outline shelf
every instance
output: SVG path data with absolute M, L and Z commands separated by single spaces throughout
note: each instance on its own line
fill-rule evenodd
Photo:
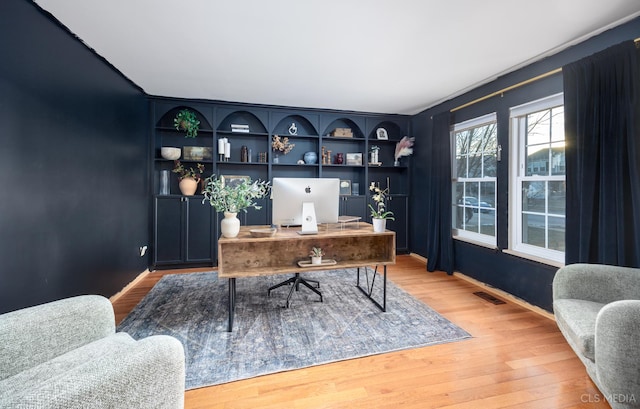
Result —
M 235 132 L 228 130 L 219 130 L 215 132 L 219 135 L 224 135 L 245 136 L 265 136 L 263 137 L 269 136 L 269 134 L 265 132 Z
M 156 126 L 155 129 L 161 131 L 168 131 L 183 134 L 186 132 L 182 130 L 178 130 L 173 127 Z M 213 133 L 213 129 L 199 129 L 197 134 L 204 133 L 208 133 L 212 134 Z M 185 138 L 188 139 L 194 139 L 192 138 Z
M 231 161 L 216 161 L 216 165 L 250 165 L 248 166 L 255 165 L 268 165 L 268 163 L 266 162 L 251 162 Z

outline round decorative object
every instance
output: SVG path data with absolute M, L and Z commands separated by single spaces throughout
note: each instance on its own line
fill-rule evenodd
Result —
M 309 151 L 305 153 L 303 157 L 305 163 L 308 164 L 316 164 L 318 159 L 318 156 L 316 152 L 312 151 Z
M 233 238 L 237 236 L 240 230 L 240 222 L 237 217 L 237 212 L 224 212 L 224 218 L 221 222 L 221 232 L 224 237 L 229 238 Z
M 289 134 L 292 135 L 297 135 L 298 130 L 296 124 L 294 123 L 292 123 L 288 130 Z
M 179 187 L 182 194 L 186 196 L 193 196 L 195 193 L 197 189 L 198 185 L 198 183 L 195 179 L 190 177 L 186 177 L 186 178 L 181 179 L 179 183 Z
M 380 233 L 385 232 L 386 228 L 386 219 L 373 218 L 373 231 L 376 233 Z
M 180 158 L 181 154 L 181 150 L 180 148 L 172 147 L 161 147 L 161 154 L 162 158 L 169 160 L 176 160 Z

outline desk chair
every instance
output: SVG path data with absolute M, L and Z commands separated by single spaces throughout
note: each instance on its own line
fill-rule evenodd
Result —
M 320 302 L 323 302 L 323 298 L 321 292 L 317 288 L 321 287 L 318 281 L 309 279 L 310 280 L 303 279 L 300 275 L 300 273 L 295 273 L 294 277 L 292 277 L 280 283 L 270 287 L 268 290 L 268 296 L 270 296 L 271 291 L 277 288 L 287 285 L 292 285 L 287 297 L 286 308 L 289 308 L 291 299 L 294 289 L 297 291 L 299 290 L 299 285 L 301 284 L 305 286 L 315 293 L 320 296 Z M 315 284 L 315 287 L 311 285 L 311 283 Z

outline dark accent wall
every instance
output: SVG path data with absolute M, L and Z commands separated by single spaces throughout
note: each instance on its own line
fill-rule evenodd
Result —
M 508 211 L 509 179 L 509 108 L 561 92 L 563 87 L 561 73 L 513 90 L 452 113 L 452 124 L 496 111 L 498 118 L 498 139 L 502 147 L 502 161 L 498 163 L 497 213 L 498 251 L 461 241 L 454 241 L 455 267 L 457 271 L 510 293 L 532 304 L 551 311 L 552 307 L 551 284 L 557 268 L 504 253 L 503 249 L 508 249 L 509 217 Z M 432 138 L 431 119 L 433 115 L 453 109 L 476 99 L 545 73 L 592 54 L 623 41 L 640 37 L 640 17 L 635 19 L 556 54 L 499 78 L 494 81 L 418 114 L 411 119 L 416 141 L 414 152 L 416 165 L 430 160 L 429 145 L 441 142 Z M 412 184 L 410 208 L 417 210 L 425 207 L 429 175 L 425 168 L 415 165 L 412 169 Z M 411 226 L 411 251 L 426 257 L 427 253 L 426 235 L 423 221 L 416 220 Z
M 112 296 L 147 268 L 148 259 L 138 255 L 138 247 L 149 244 L 148 131 L 148 108 L 144 93 L 109 64 L 77 39 L 63 26 L 32 2 L 25 0 L 3 0 L 0 4 L 0 162 L 0 313 L 74 295 L 91 293 Z

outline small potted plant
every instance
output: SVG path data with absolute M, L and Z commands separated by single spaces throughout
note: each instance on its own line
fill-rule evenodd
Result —
M 383 190 L 373 182 L 372 182 L 369 189 L 374 193 L 372 197 L 373 201 L 377 204 L 374 208 L 371 204 L 367 205 L 370 209 L 373 223 L 373 228 L 374 232 L 384 232 L 386 228 L 386 220 L 395 220 L 393 212 L 385 210 L 386 202 L 386 197 L 388 194 L 388 188 Z
M 315 265 L 319 265 L 322 264 L 322 257 L 325 253 L 323 251 L 320 247 L 313 247 L 311 251 L 310 252 L 311 259 L 311 263 Z
M 179 186 L 181 193 L 186 196 L 190 196 L 194 195 L 205 169 L 204 165 L 198 163 L 196 169 L 191 167 L 187 169 L 179 160 L 174 160 L 174 168 L 172 172 L 177 174 L 180 181 Z
M 194 112 L 187 109 L 184 109 L 179 111 L 174 119 L 174 125 L 177 130 L 186 132 L 185 138 L 196 138 L 199 128 L 200 122 L 197 118 Z
M 290 142 L 288 137 L 281 138 L 277 135 L 272 136 L 272 148 L 275 153 L 273 159 L 273 163 L 279 163 L 278 153 L 276 152 L 281 152 L 285 155 L 289 153 L 296 145 Z
M 249 179 L 245 179 L 232 185 L 225 182 L 223 178 L 213 175 L 205 180 L 205 187 L 203 190 L 204 197 L 203 202 L 208 202 L 216 211 L 224 213 L 224 218 L 221 222 L 221 232 L 224 237 L 232 238 L 238 235 L 240 227 L 240 221 L 236 216 L 239 211 L 246 212 L 248 208 L 260 209 L 261 207 L 254 201 L 266 196 L 270 187 L 268 181 L 264 181 L 258 180 L 253 182 Z

